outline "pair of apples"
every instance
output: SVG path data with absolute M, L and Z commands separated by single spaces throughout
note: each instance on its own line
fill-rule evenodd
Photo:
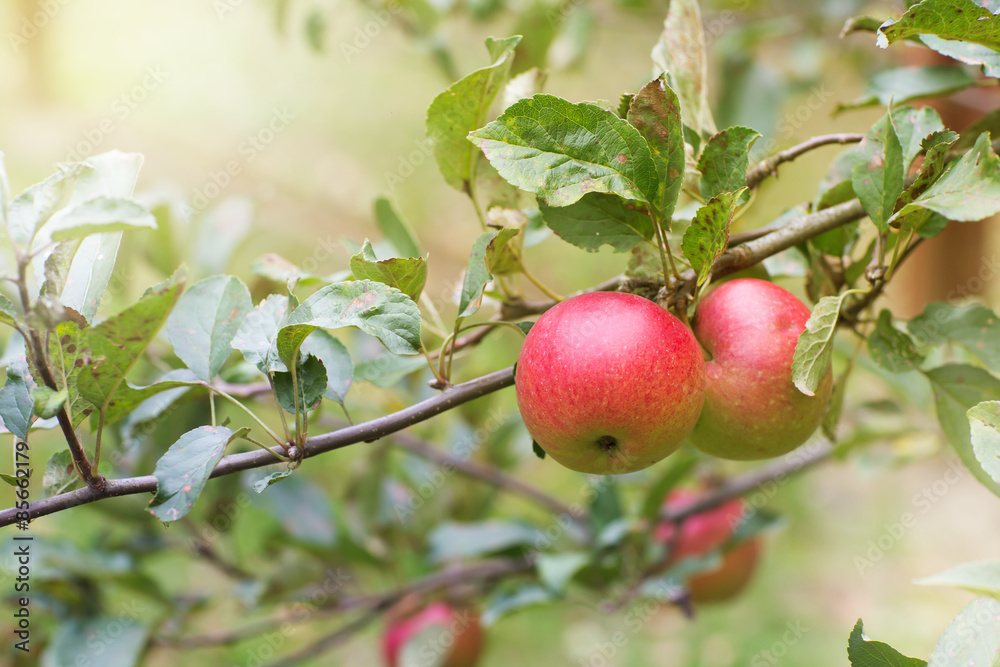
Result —
M 695 316 L 693 332 L 666 310 L 636 295 L 610 292 L 587 293 L 559 303 L 541 316 L 528 333 L 518 360 L 515 381 L 518 406 L 530 435 L 549 456 L 571 470 L 595 474 L 623 474 L 644 469 L 677 450 L 688 435 L 699 450 L 723 459 L 748 460 L 776 457 L 805 443 L 822 421 L 833 384 L 829 370 L 813 397 L 803 394 L 793 385 L 791 367 L 796 344 L 811 311 L 792 293 L 765 280 L 737 279 L 719 285 L 702 300 Z

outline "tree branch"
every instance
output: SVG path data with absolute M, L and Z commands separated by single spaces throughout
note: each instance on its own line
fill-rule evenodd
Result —
M 430 418 L 464 403 L 512 385 L 514 380 L 512 367 L 448 388 L 431 398 L 386 416 L 307 439 L 302 450 L 302 458 L 308 458 L 363 441 L 370 442 Z M 153 475 L 107 481 L 101 492 L 89 487 L 32 502 L 24 512 L 32 519 L 73 507 L 115 497 L 144 493 L 155 493 L 158 482 Z M 279 462 L 272 454 L 262 449 L 223 457 L 210 476 L 217 477 L 273 464 Z M 19 511 L 15 507 L 0 511 L 0 527 L 15 524 Z
M 555 514 L 564 515 L 576 518 L 572 508 L 557 499 L 534 487 L 525 483 L 497 468 L 482 465 L 470 460 L 456 457 L 445 453 L 428 443 L 407 433 L 403 432 L 393 436 L 393 440 L 396 445 L 424 458 L 431 460 L 445 468 L 452 468 L 468 476 L 482 480 L 494 486 L 521 496 L 541 505 Z
M 695 502 L 679 510 L 662 512 L 659 517 L 665 521 L 678 521 L 714 508 L 731 499 L 741 497 L 769 482 L 778 482 L 789 476 L 806 470 L 830 458 L 835 448 L 829 444 L 825 444 L 814 451 L 794 450 L 772 463 L 732 478 Z
M 797 217 L 766 235 L 729 249 L 714 264 L 712 272 L 713 278 L 719 278 L 750 267 L 769 257 L 823 233 L 864 217 L 866 214 L 859 200 L 855 199 L 817 212 Z M 688 271 L 683 278 L 690 280 L 694 278 L 694 271 Z
M 844 144 L 860 142 L 864 138 L 864 134 L 844 133 L 815 136 L 802 143 L 780 152 L 762 161 L 753 167 L 747 174 L 747 186 L 751 189 L 756 187 L 769 176 L 777 176 L 777 168 L 780 164 L 793 160 L 797 157 L 816 148 L 832 144 Z
M 482 560 L 447 568 L 411 582 L 393 591 L 343 598 L 318 606 L 308 616 L 359 611 L 374 612 L 379 615 L 404 597 L 411 595 L 422 595 L 438 590 L 467 584 L 471 581 L 489 581 L 532 569 L 533 564 L 525 558 L 503 558 Z M 158 644 L 190 648 L 233 644 L 264 633 L 301 617 L 302 613 L 301 607 L 293 601 L 288 609 L 284 609 L 270 616 L 233 629 L 184 637 L 157 640 Z

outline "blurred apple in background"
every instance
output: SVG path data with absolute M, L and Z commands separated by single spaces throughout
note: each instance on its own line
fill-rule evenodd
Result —
M 472 609 L 454 607 L 445 602 L 439 601 L 432 603 L 412 614 L 402 614 L 392 618 L 384 632 L 382 640 L 384 661 L 387 667 L 475 667 L 483 651 L 484 637 L 478 614 Z
M 738 498 L 729 500 L 714 508 L 684 519 L 680 527 L 680 534 L 676 535 L 677 528 L 673 523 L 665 522 L 658 525 L 654 534 L 656 540 L 672 548 L 666 567 L 676 565 L 686 558 L 703 557 L 724 547 L 733 536 L 735 530 L 751 510 L 744 500 Z M 739 594 L 748 583 L 755 569 L 761 546 L 761 538 L 753 537 L 734 545 L 731 549 L 721 554 L 721 562 L 717 568 L 695 574 L 686 581 L 692 602 L 701 603 L 727 600 Z M 700 496 L 696 492 L 688 490 L 675 490 L 669 494 L 663 507 L 674 512 L 692 505 Z

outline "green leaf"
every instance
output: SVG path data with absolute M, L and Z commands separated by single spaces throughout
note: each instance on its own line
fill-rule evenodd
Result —
M 0 390 L 0 413 L 4 426 L 20 440 L 27 438 L 32 418 L 34 404 L 24 376 L 15 372 L 13 368 L 8 367 L 4 386 Z
M 78 379 L 90 361 L 90 352 L 87 343 L 87 331 L 81 329 L 77 322 L 70 321 L 59 324 L 49 337 L 49 357 L 53 370 L 58 390 L 67 390 L 69 412 L 74 427 L 79 425 L 97 406 L 82 397 L 78 388 Z M 36 381 L 40 380 L 38 373 L 33 369 Z
M 924 0 L 909 8 L 898 21 L 888 20 L 878 28 L 876 44 L 881 48 L 887 48 L 889 44 L 911 35 L 933 35 L 946 39 L 979 44 L 994 50 L 1000 50 L 1000 18 L 970 0 Z
M 689 261 L 696 274 L 698 287 L 702 285 L 709 279 L 715 261 L 725 252 L 729 241 L 731 223 L 736 210 L 740 204 L 747 189 L 744 185 L 735 192 L 723 192 L 713 197 L 696 212 L 694 219 L 683 235 L 681 245 L 684 255 Z
M 491 56 L 491 65 L 473 72 L 455 83 L 434 99 L 427 112 L 427 135 L 432 143 L 434 155 L 442 175 L 447 183 L 457 190 L 468 192 L 473 175 L 472 170 L 475 160 L 475 149 L 467 139 L 469 133 L 483 125 L 493 102 L 507 80 L 515 48 L 522 37 L 515 36 L 503 40 L 487 39 L 486 44 Z
M 333 512 L 328 495 L 324 489 L 303 475 L 292 475 L 283 482 L 268 489 L 266 493 L 255 494 L 252 498 L 254 505 L 276 520 L 284 531 L 299 542 L 324 548 L 336 546 L 338 537 Z M 259 473 L 248 477 L 247 481 L 253 480 L 253 486 L 276 476 Z
M 350 271 L 340 271 L 325 277 L 304 270 L 277 254 L 273 253 L 266 253 L 252 262 L 250 268 L 251 272 L 262 277 L 280 284 L 290 284 L 293 286 L 342 281 L 350 276 Z
M 910 106 L 901 106 L 893 109 L 891 113 L 892 123 L 903 152 L 903 159 L 904 171 L 909 169 L 913 161 L 921 151 L 948 140 L 954 134 L 945 129 L 943 122 L 938 112 L 930 106 L 924 106 L 917 108 Z
M 540 459 L 544 460 L 546 457 L 546 453 L 536 441 L 532 440 L 532 449 L 534 454 Z
M 137 446 L 142 436 L 149 435 L 159 421 L 178 400 L 190 391 L 192 383 L 197 381 L 197 377 L 188 369 L 176 369 L 163 374 L 154 384 L 149 387 L 135 389 L 130 386 L 129 396 L 116 399 L 115 405 L 107 411 L 106 421 L 112 423 L 121 419 L 125 419 L 119 428 L 125 447 Z M 123 410 L 123 414 L 118 414 L 119 409 Z M 141 399 L 135 403 L 132 399 Z
M 193 372 L 185 368 L 168 371 L 150 386 L 135 386 L 127 381 L 119 386 L 115 392 L 113 400 L 107 404 L 104 422 L 111 425 L 132 416 L 133 412 L 152 397 L 169 392 L 164 409 L 193 387 L 201 385 L 198 379 Z
M 59 301 L 65 306 L 77 310 L 89 323 L 94 321 L 101 301 L 109 283 L 115 266 L 122 236 L 122 232 L 108 232 L 88 236 L 80 241 L 68 241 L 71 245 L 66 248 L 60 260 L 63 266 L 60 272 L 63 276 L 59 293 Z
M 203 212 L 197 219 L 194 238 L 190 245 L 189 258 L 199 274 L 220 274 L 226 272 L 233 254 L 239 245 L 251 232 L 253 228 L 255 212 L 255 205 L 249 198 L 241 196 L 230 196 Z M 325 240 L 317 239 L 321 248 L 327 249 L 329 244 L 329 236 Z M 313 259 L 318 259 L 321 255 L 317 251 Z
M 16 197 L 5 207 L 6 211 L 5 223 L 11 240 L 18 246 L 24 249 L 29 248 L 38 230 L 56 211 L 68 192 L 72 190 L 74 184 L 84 167 L 79 163 L 61 166 L 58 172 L 41 182 L 30 187 Z
M 970 438 L 975 456 L 985 472 L 996 482 L 1000 484 L 1000 402 L 995 401 L 981 403 L 967 411 L 970 427 Z
M 522 609 L 556 601 L 556 595 L 548 589 L 535 583 L 516 584 L 513 589 L 502 589 L 495 592 L 486 601 L 481 620 L 484 626 L 488 627 L 500 619 Z
M 427 360 L 421 356 L 402 357 L 388 352 L 384 352 L 376 356 L 365 360 L 354 367 L 353 380 L 368 382 L 379 388 L 386 388 L 397 384 L 405 377 L 419 370 L 427 370 Z
M 272 294 L 260 302 L 244 319 L 237 330 L 231 343 L 232 347 L 242 353 L 246 361 L 253 364 L 264 373 L 288 370 L 278 353 L 276 342 L 280 328 L 284 326 L 291 311 L 289 297 L 282 295 Z
M 954 587 L 970 591 L 979 595 L 988 595 L 1000 599 L 1000 561 L 994 560 L 985 560 L 963 564 L 931 576 L 915 579 L 913 583 L 921 585 Z
M 950 364 L 926 371 L 925 375 L 930 380 L 934 394 L 937 417 L 948 440 L 962 461 L 976 479 L 995 494 L 1000 496 L 1000 485 L 985 472 L 975 455 L 971 439 L 971 432 L 967 411 L 978 404 L 990 400 L 1000 400 L 1000 381 L 983 369 L 961 364 Z
M 851 172 L 851 177 L 853 188 L 868 215 L 881 232 L 888 231 L 888 220 L 892 216 L 896 200 L 903 191 L 904 177 L 903 152 L 890 115 L 886 114 L 873 126 L 859 145 L 856 152 Z
M 852 292 L 848 291 L 836 296 L 823 297 L 819 300 L 806 323 L 805 329 L 798 339 L 793 357 L 792 368 L 792 378 L 795 385 L 801 392 L 809 396 L 813 396 L 821 381 L 829 371 L 833 349 L 833 340 L 840 309 L 844 299 Z
M 301 353 L 313 355 L 321 361 L 325 369 L 327 380 L 327 385 L 324 390 L 323 396 L 338 403 L 343 407 L 345 397 L 351 385 L 354 372 L 354 364 L 349 352 L 343 343 L 324 330 L 318 329 L 310 334 L 305 340 L 301 347 Z
M 914 658 L 906 657 L 887 644 L 882 642 L 866 640 L 863 634 L 863 622 L 859 618 L 850 635 L 848 646 L 848 656 L 852 667 L 922 667 L 927 665 L 926 661 Z
M 915 100 L 948 95 L 976 84 L 975 79 L 963 69 L 945 65 L 922 67 L 912 66 L 883 70 L 875 73 L 870 77 L 867 88 L 862 95 L 849 103 L 838 105 L 836 111 L 879 105 L 884 107 L 890 104 L 901 104 Z
M 82 485 L 82 481 L 76 471 L 70 450 L 66 449 L 53 454 L 47 462 L 43 478 L 43 497 L 50 497 L 59 493 L 65 492 Z
M 423 256 L 414 232 L 408 223 L 397 214 L 390 201 L 384 197 L 380 197 L 375 200 L 374 207 L 374 213 L 377 226 L 383 238 L 390 242 L 397 252 L 399 257 L 413 257 L 418 258 Z M 463 148 L 468 148 L 464 133 L 461 138 L 463 143 Z
M 210 277 L 191 286 L 180 298 L 167 323 L 167 333 L 178 357 L 203 381 L 211 382 L 232 352 L 232 340 L 252 306 L 249 290 L 237 277 L 223 275 Z
M 481 305 L 484 289 L 492 278 L 489 267 L 492 257 L 496 255 L 519 230 L 511 228 L 505 228 L 501 230 L 484 232 L 474 243 L 464 278 L 460 298 L 458 318 L 468 317 L 478 311 Z
M 817 200 L 815 207 L 817 211 L 825 209 L 856 198 L 853 188 L 853 183 L 849 180 L 844 180 L 832 186 L 824 191 Z M 820 237 L 814 237 L 814 242 Z M 838 253 L 826 253 L 829 254 L 840 254 Z
M 894 373 L 900 373 L 914 370 L 925 358 L 918 352 L 912 339 L 893 325 L 893 319 L 890 311 L 884 309 L 880 312 L 875 328 L 869 336 L 868 341 L 868 347 L 869 353 L 873 360 L 883 368 Z
M 908 213 L 917 207 L 923 207 L 955 221 L 975 221 L 989 217 L 1000 211 L 1000 159 L 992 150 L 988 133 L 983 133 L 977 140 L 974 147 L 952 166 L 924 192 L 911 203 L 901 209 L 900 216 Z
M 667 73 L 669 87 L 676 92 L 679 99 L 684 123 L 691 127 L 698 135 L 709 136 L 717 133 L 708 99 L 706 42 L 697 0 L 671 0 L 662 33 L 651 54 L 656 70 Z
M 416 302 L 425 285 L 427 276 L 427 263 L 424 257 L 394 258 L 383 260 L 378 260 L 369 241 L 365 239 L 361 252 L 353 256 L 350 261 L 351 271 L 356 279 L 377 281 L 396 288 Z
M 928 661 L 928 667 L 996 667 L 1000 662 L 1000 601 L 993 597 L 981 596 L 976 598 L 959 613 L 947 627 L 940 637 Z
M 844 407 L 848 382 L 853 366 L 853 361 L 849 360 L 846 369 L 835 379 L 829 403 L 821 425 L 823 432 L 831 442 L 838 442 L 838 428 Z
M 91 615 L 85 618 L 70 617 L 61 623 L 39 660 L 42 667 L 60 667 L 72 665 L 100 665 L 104 667 L 134 667 L 140 664 L 150 633 L 150 627 L 132 616 L 124 614 L 114 615 Z
M 309 354 L 300 354 L 297 359 L 296 370 L 296 379 L 298 387 L 298 402 L 300 411 L 307 411 L 313 408 L 321 399 L 327 387 L 327 377 L 325 368 L 320 360 Z M 295 389 L 290 372 L 275 372 L 273 376 L 275 394 L 280 406 L 290 413 L 295 414 Z
M 275 472 L 253 482 L 252 486 L 255 492 L 259 494 L 266 490 L 270 486 L 286 478 L 294 472 L 292 469 L 286 469 L 281 471 Z
M 13 303 L 5 296 L 0 293 L 0 322 L 14 327 L 18 321 L 18 313 Z
M 540 581 L 551 591 L 560 594 L 565 593 L 567 585 L 576 573 L 590 563 L 591 558 L 590 554 L 579 552 L 564 552 L 555 554 L 538 554 L 535 560 L 535 564 Z
M 432 562 L 438 563 L 449 560 L 475 557 L 497 552 L 523 545 L 532 544 L 539 534 L 537 529 L 524 523 L 497 519 L 465 524 L 452 522 L 446 522 L 437 526 L 428 536 L 429 558 Z
M 148 511 L 165 523 L 173 522 L 187 515 L 200 495 L 214 467 L 222 457 L 226 447 L 231 441 L 249 430 L 235 432 L 223 426 L 201 426 L 182 435 L 157 462 L 154 473 L 158 483 L 156 494 L 149 504 Z
M 665 77 L 661 76 L 648 83 L 635 96 L 629 96 L 626 105 L 628 122 L 635 127 L 645 139 L 652 155 L 659 183 L 652 205 L 664 227 L 669 227 L 683 183 L 685 164 L 685 148 L 680 103 L 676 94 L 666 85 Z
M 990 48 L 978 44 L 944 39 L 934 35 L 922 35 L 919 39 L 925 45 L 938 53 L 963 63 L 970 65 L 980 66 L 982 72 L 987 76 L 993 78 L 1000 78 L 1000 53 Z
M 747 186 L 746 176 L 749 163 L 749 150 L 760 135 L 756 130 L 735 125 L 712 136 L 706 144 L 698 161 L 698 168 L 702 175 L 699 188 L 703 197 L 707 200 L 726 192 L 734 192 Z
M 324 37 L 326 33 L 328 25 L 325 17 L 321 12 L 315 10 L 309 13 L 304 29 L 307 42 L 314 51 L 321 52 L 323 48 Z
M 97 197 L 63 209 L 51 217 L 44 229 L 53 241 L 61 241 L 73 238 L 80 238 L 97 233 L 121 231 L 139 228 L 156 229 L 156 218 L 141 205 L 128 199 L 105 197 Z
M 171 279 L 147 292 L 137 303 L 86 332 L 86 342 L 90 360 L 81 371 L 77 379 L 77 390 L 81 396 L 92 404 L 106 410 L 131 369 L 158 332 L 177 301 L 185 278 L 176 273 Z
M 901 230 L 917 229 L 922 231 L 931 220 L 931 211 L 919 207 L 907 209 L 907 206 L 921 196 L 945 172 L 945 162 L 948 150 L 958 137 L 953 131 L 945 130 L 927 136 L 924 143 L 927 147 L 920 169 L 913 182 L 898 199 L 896 205 L 897 211 L 890 219 L 889 223 L 896 222 Z
M 65 267 L 62 273 L 65 279 L 63 287 L 57 295 L 62 304 L 77 311 L 89 322 L 93 322 L 102 298 L 107 288 L 115 265 L 122 236 L 122 231 L 93 234 L 81 240 L 79 244 L 65 252 L 63 260 Z M 120 199 L 131 198 L 143 159 L 140 154 L 112 151 L 87 158 L 86 162 L 80 163 L 81 170 L 67 206 L 71 207 L 89 200 L 100 197 Z M 44 267 L 50 253 L 42 252 L 35 260 L 36 266 Z
M 989 368 L 995 371 L 1000 371 L 1000 346 L 996 345 L 1000 337 L 1000 318 L 990 309 L 980 304 L 971 304 L 964 306 L 954 306 L 950 304 L 937 302 L 928 304 L 920 315 L 910 320 L 907 326 L 914 338 L 922 344 L 935 346 L 950 342 L 961 346 L 977 357 Z
M 394 354 L 418 354 L 422 346 L 420 338 L 421 320 L 419 310 L 412 300 L 397 289 L 373 281 L 362 280 L 329 285 L 317 291 L 295 309 L 278 333 L 277 346 L 281 358 L 286 365 L 294 358 L 306 337 L 316 329 L 336 329 L 351 326 L 377 338 Z
M 33 411 L 36 416 L 42 419 L 49 419 L 56 416 L 62 409 L 68 400 L 68 391 L 64 388 L 57 391 L 45 386 L 37 386 L 31 392 L 31 398 L 33 402 Z
M 655 198 L 658 182 L 655 165 L 648 145 L 638 130 L 610 111 L 589 103 L 574 104 L 551 95 L 538 95 L 511 105 L 496 121 L 470 134 L 470 139 L 483 150 L 486 157 L 504 179 L 516 186 L 539 196 L 551 206 L 566 206 L 575 202 L 588 192 L 604 192 L 643 202 Z
M 601 530 L 623 518 L 624 510 L 618 485 L 612 477 L 601 478 L 601 483 L 594 486 L 588 505 L 588 518 L 595 533 L 600 533 Z
M 649 215 L 617 196 L 603 193 L 588 193 L 572 205 L 561 207 L 552 207 L 539 200 L 539 209 L 545 222 L 562 240 L 594 253 L 603 245 L 610 245 L 615 252 L 627 252 L 644 240 L 651 240 L 655 233 L 652 221 Z
M 9 183 L 5 163 L 4 154 L 0 150 L 0 221 L 6 229 L 6 222 L 10 197 Z

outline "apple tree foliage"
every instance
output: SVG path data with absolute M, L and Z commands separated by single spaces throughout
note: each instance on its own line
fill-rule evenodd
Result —
M 10 329 L 0 416 L 16 441 L 29 441 L 38 429 L 59 429 L 67 448 L 30 472 L 31 503 L 3 511 L 2 524 L 10 526 L 111 497 L 144 494 L 144 509 L 107 517 L 137 525 L 137 543 L 82 551 L 67 539 L 38 539 L 47 574 L 40 584 L 61 622 L 47 639 L 46 660 L 56 665 L 91 650 L 86 638 L 115 613 L 89 592 L 96 573 L 152 598 L 162 614 L 130 616 L 112 643 L 118 665 L 135 664 L 158 644 L 190 647 L 212 636 L 189 636 L 188 621 L 207 601 L 162 590 L 138 564 L 175 539 L 147 527 L 158 523 L 182 525 L 192 549 L 239 582 L 241 602 L 260 616 L 256 625 L 235 628 L 223 641 L 248 642 L 282 624 L 278 606 L 300 599 L 330 573 L 323 562 L 338 562 L 353 573 L 383 569 L 401 551 L 409 587 L 378 594 L 337 586 L 302 622 L 360 612 L 344 629 L 351 633 L 411 591 L 440 591 L 461 583 L 465 594 L 481 602 L 485 624 L 526 607 L 558 603 L 588 589 L 615 599 L 645 598 L 685 606 L 684 577 L 712 565 L 718 553 L 661 570 L 670 546 L 649 543 L 649 524 L 664 518 L 661 502 L 704 458 L 686 448 L 634 479 L 592 479 L 583 505 L 573 508 L 506 473 L 517 457 L 441 450 L 401 430 L 512 384 L 514 370 L 491 368 L 484 378 L 453 382 L 492 330 L 509 327 L 523 334 L 557 296 L 525 264 L 524 249 L 553 235 L 589 253 L 606 245 L 621 256 L 622 274 L 592 289 L 621 289 L 649 296 L 687 322 L 711 282 L 753 267 L 773 279 L 798 277 L 812 301 L 812 316 L 796 347 L 792 382 L 811 395 L 834 357 L 839 376 L 820 435 L 825 459 L 887 436 L 842 422 L 853 368 L 862 366 L 882 377 L 890 391 L 916 405 L 923 382 L 947 441 L 978 482 L 1000 496 L 1000 318 L 979 303 L 935 303 L 909 322 L 896 317 L 877 300 L 911 251 L 953 225 L 1000 213 L 999 108 L 960 133 L 946 127 L 933 107 L 910 104 L 1000 79 L 1000 1 L 922 0 L 887 22 L 859 16 L 846 26 L 887 48 L 905 39 L 966 66 L 883 69 L 846 109 L 877 105 L 886 110 L 864 135 L 824 135 L 784 151 L 759 152 L 760 132 L 740 125 L 721 127 L 709 102 L 708 53 L 696 0 L 673 0 L 652 55 L 653 77 L 614 103 L 567 100 L 546 92 L 537 49 L 556 35 L 488 39 L 485 65 L 461 77 L 446 51 L 431 50 L 453 81 L 428 108 L 426 131 L 444 182 L 469 197 L 480 228 L 450 311 L 425 296 L 429 258 L 404 218 L 386 198 L 374 203 L 381 240 L 358 243 L 342 274 L 318 276 L 272 254 L 254 263 L 252 286 L 194 257 L 192 271 L 153 249 L 147 259 L 169 277 L 116 314 L 99 310 L 126 232 L 149 229 L 168 245 L 178 219 L 174 204 L 135 198 L 141 155 L 112 152 L 69 165 L 19 194 L 10 193 L 0 161 L 0 213 L 11 251 L 6 295 L 0 295 L 0 321 Z M 948 625 L 927 664 L 865 637 L 860 619 L 848 636 L 851 665 L 996 665 L 1000 651 L 1000 561 L 965 564 L 917 583 L 965 588 L 979 596 Z M 731 234 L 732 222 L 753 205 L 759 184 L 804 152 L 828 144 L 844 144 L 815 194 L 755 234 Z M 556 535 L 544 521 L 491 516 L 493 497 L 463 486 L 466 501 L 447 508 L 418 488 L 434 465 L 535 500 L 558 518 Z M 258 573 L 244 570 L 215 542 L 250 504 L 304 555 L 302 563 L 275 546 L 255 545 L 280 558 Z M 314 455 L 387 437 L 407 455 L 408 466 L 395 465 L 389 448 L 375 443 L 331 511 L 325 490 L 300 472 Z M 370 421 L 352 423 L 344 400 L 358 380 L 384 390 L 412 379 L 429 368 L 430 384 L 409 394 L 421 400 Z M 489 415 L 471 406 L 446 437 L 465 444 Z M 706 507 L 754 488 L 738 477 L 707 496 Z M 775 518 L 760 510 L 736 530 L 740 540 L 768 527 Z M 529 447 L 517 426 L 498 424 L 491 439 Z M 310 42 L 322 42 L 323 18 L 315 13 L 306 26 Z M 212 209 L 197 222 L 211 233 L 212 217 L 242 213 Z M 487 21 L 502 3 L 469 3 Z M 244 417 L 238 426 L 218 416 L 225 404 Z M 15 468 L 2 477 L 16 488 L 28 472 Z M 533 283 L 549 300 L 530 300 L 521 289 Z M 778 462 L 762 479 L 799 470 Z M 430 40 L 431 23 L 414 22 L 417 37 Z M 441 511 L 416 513 L 417 501 Z M 464 484 L 439 473 L 443 484 Z

